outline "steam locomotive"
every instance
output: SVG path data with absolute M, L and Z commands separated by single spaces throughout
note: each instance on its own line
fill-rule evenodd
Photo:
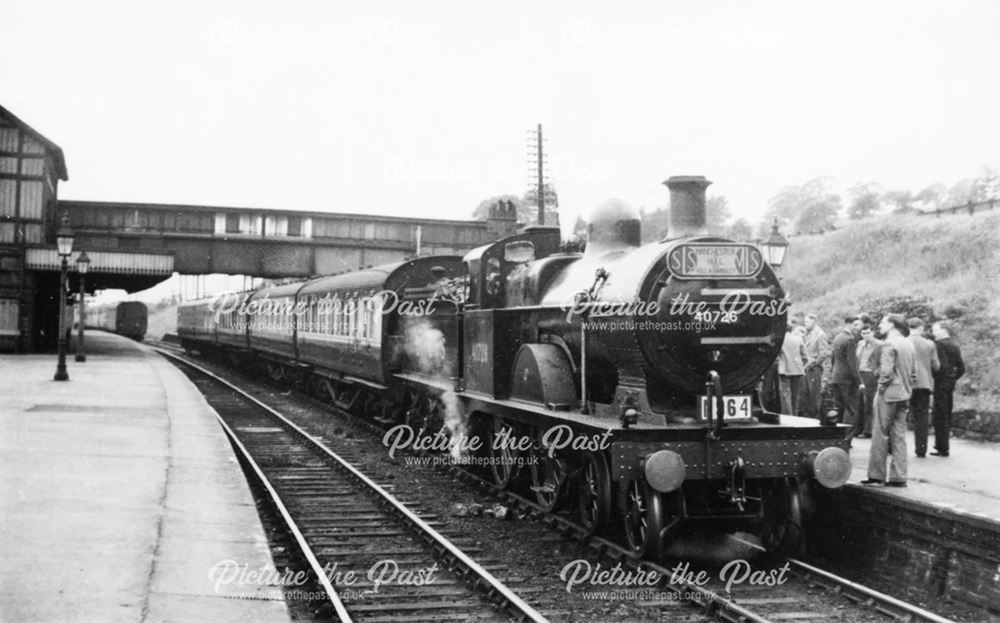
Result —
M 785 551 L 799 547 L 810 486 L 841 487 L 850 474 L 845 425 L 829 425 L 772 411 L 760 400 L 759 383 L 782 347 L 787 301 L 778 279 L 755 246 L 705 235 L 705 177 L 684 175 L 666 180 L 671 196 L 670 239 L 641 246 L 639 213 L 619 201 L 608 201 L 591 215 L 584 252 L 566 252 L 557 228 L 537 227 L 458 256 L 424 257 L 376 268 L 259 289 L 235 301 L 225 297 L 191 303 L 179 308 L 178 334 L 185 348 L 221 353 L 238 363 L 251 363 L 344 407 L 427 434 L 444 429 L 455 451 L 464 439 L 482 440 L 470 445 L 499 487 L 527 487 L 543 508 L 574 507 L 582 524 L 594 532 L 620 531 L 633 554 L 657 560 L 684 531 L 705 526 L 757 532 L 769 549 Z

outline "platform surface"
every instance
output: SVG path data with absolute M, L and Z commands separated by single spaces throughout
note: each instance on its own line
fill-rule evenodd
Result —
M 225 580 L 245 564 L 249 570 L 273 569 L 269 548 L 244 476 L 210 407 L 191 382 L 179 371 L 147 347 L 118 336 L 96 332 L 87 336 L 88 355 L 85 364 L 68 359 L 69 382 L 54 382 L 55 355 L 0 355 L 0 621 L 190 622 L 195 621 L 289 621 L 289 615 L 278 586 Z
M 916 458 L 913 431 L 907 431 L 907 488 L 859 485 L 866 479 L 871 439 L 853 439 L 851 448 L 852 474 L 848 486 L 860 486 L 881 494 L 897 496 L 936 507 L 995 521 L 1000 525 L 1000 447 L 995 444 L 951 437 L 949 457 L 937 457 L 929 454 L 924 458 Z M 929 451 L 933 451 L 933 432 L 929 439 Z

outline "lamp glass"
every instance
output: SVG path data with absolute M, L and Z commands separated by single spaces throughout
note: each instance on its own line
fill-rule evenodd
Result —
M 57 236 L 57 244 L 58 254 L 64 256 L 71 256 L 74 237 L 71 233 L 70 235 L 61 235 Z
M 76 264 L 78 273 L 83 275 L 87 274 L 91 260 L 90 260 L 85 251 L 77 258 Z
M 74 237 L 73 232 L 69 225 L 69 220 L 68 216 L 63 216 L 60 226 L 56 233 L 56 238 L 58 254 L 62 256 L 71 256 Z
M 789 244 L 787 240 L 782 236 L 778 230 L 777 220 L 776 220 L 772 227 L 772 231 L 767 240 L 763 242 L 761 246 L 769 264 L 775 267 L 780 267 L 783 262 Z
M 780 266 L 783 262 L 786 251 L 786 246 L 781 246 L 766 244 L 763 247 L 769 264 L 776 267 Z

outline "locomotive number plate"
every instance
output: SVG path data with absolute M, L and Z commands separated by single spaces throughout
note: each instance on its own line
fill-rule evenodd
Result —
M 752 413 L 751 408 L 751 397 L 748 395 L 729 395 L 723 397 L 724 419 L 735 418 L 750 417 Z M 707 419 L 708 415 L 706 396 L 700 396 L 700 410 L 702 419 Z M 712 400 L 711 411 L 714 420 L 716 408 L 716 401 Z
M 684 279 L 727 278 L 748 278 L 758 275 L 763 265 L 763 258 L 759 250 L 753 245 L 725 243 L 712 244 L 702 243 L 679 244 L 669 254 L 667 258 L 668 267 L 677 278 Z

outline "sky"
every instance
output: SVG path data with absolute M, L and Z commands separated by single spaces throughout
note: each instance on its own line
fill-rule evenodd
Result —
M 863 180 L 911 190 L 979 175 L 984 165 L 1000 171 L 1000 0 L 606 2 L 371 1 L 299 0 L 281 3 L 241 0 L 156 3 L 119 0 L 87 3 L 44 0 L 6 4 L 0 28 L 0 103 L 64 149 L 70 180 L 59 187 L 63 199 L 199 204 L 464 219 L 486 198 L 528 188 L 528 132 L 543 123 L 551 178 L 559 197 L 564 227 L 610 196 L 650 210 L 666 205 L 668 193 L 662 182 L 671 175 L 700 174 L 715 182 L 709 192 L 726 196 L 735 215 L 757 219 L 780 188 L 828 175 L 843 188 Z

